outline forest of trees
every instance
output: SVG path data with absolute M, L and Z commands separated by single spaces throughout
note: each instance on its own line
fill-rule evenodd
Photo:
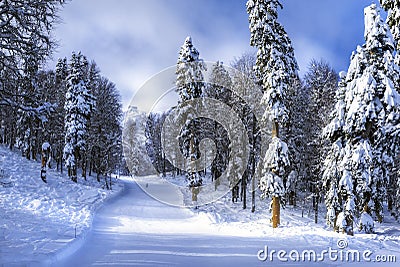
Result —
M 235 132 L 239 141 L 245 134 L 249 149 L 249 159 L 238 158 L 231 155 L 233 148 L 226 129 L 220 124 L 208 118 L 187 117 L 179 137 L 180 151 L 193 162 L 200 157 L 200 143 L 203 138 L 213 139 L 217 150 L 210 168 L 212 181 L 218 186 L 220 176 L 228 168 L 228 178 L 232 193 L 232 201 L 241 201 L 243 210 L 247 208 L 247 193 L 251 194 L 251 211 L 255 213 L 256 197 L 271 199 L 272 227 L 279 226 L 281 205 L 309 205 L 317 223 L 320 208 L 326 209 L 326 221 L 336 231 L 352 234 L 355 226 L 367 233 L 373 232 L 374 221 L 382 222 L 385 210 L 400 220 L 400 180 L 399 176 L 400 120 L 400 4 L 393 0 L 380 0 L 381 5 L 388 13 L 386 22 L 381 18 L 379 5 L 373 4 L 365 9 L 365 43 L 358 46 L 351 56 L 348 71 L 338 73 L 323 59 L 312 60 L 303 77 L 299 76 L 297 63 L 291 41 L 283 26 L 278 21 L 278 11 L 283 8 L 279 0 L 249 0 L 246 5 L 250 28 L 250 45 L 258 50 L 256 54 L 246 53 L 234 59 L 229 67 L 238 71 L 232 75 L 222 62 L 216 62 L 209 71 L 211 83 L 203 82 L 207 67 L 190 37 L 186 38 L 179 52 L 176 68 L 176 92 L 180 99 L 174 108 L 182 110 L 190 109 L 189 100 L 211 98 L 222 102 L 237 114 L 245 128 L 245 132 Z M 190 164 L 183 170 L 166 160 L 163 150 L 162 125 L 171 110 L 161 113 L 144 114 L 130 106 L 126 114 L 134 114 L 126 124 L 124 135 L 129 137 L 129 160 L 124 158 L 122 152 L 122 107 L 119 93 L 114 83 L 102 76 L 99 67 L 80 52 L 72 52 L 71 56 L 59 59 L 54 69 L 45 70 L 44 66 L 56 45 L 51 36 L 53 27 L 59 20 L 57 13 L 64 4 L 63 0 L 0 1 L 0 144 L 19 150 L 27 160 L 39 160 L 42 153 L 42 144 L 48 142 L 51 147 L 51 156 L 57 170 L 66 172 L 73 182 L 79 182 L 78 177 L 85 179 L 95 174 L 97 181 L 103 181 L 108 189 L 111 185 L 107 177 L 124 169 L 127 160 L 131 174 L 149 174 L 150 164 L 162 175 L 185 175 L 188 187 L 195 188 L 203 185 L 203 179 L 207 170 L 197 171 Z M 266 107 L 264 115 L 259 121 L 251 107 L 236 92 L 241 91 L 249 98 L 257 98 L 252 92 L 262 95 L 261 103 Z M 261 148 L 262 144 L 270 144 L 265 152 Z M 144 153 L 150 158 L 142 165 Z M 145 128 L 144 133 L 138 134 L 139 128 Z M 237 177 L 238 170 L 244 170 L 241 176 Z
M 52 29 L 59 20 L 57 13 L 64 3 L 64 0 L 29 1 L 18 0 L 14 1 L 1 1 L 0 6 L 0 31 L 0 134 L 0 142 L 11 149 L 18 148 L 26 159 L 40 160 L 42 152 L 42 144 L 47 142 L 51 147 L 51 156 L 58 170 L 62 172 L 65 165 L 68 173 L 73 181 L 77 182 L 78 168 L 83 179 L 96 172 L 96 179 L 100 182 L 101 177 L 107 177 L 121 167 L 122 158 L 121 137 L 122 106 L 119 92 L 113 83 L 103 76 L 94 61 L 89 62 L 83 54 L 73 52 L 70 59 L 60 57 L 54 70 L 44 70 L 45 63 L 56 45 L 51 36 Z M 109 182 L 105 179 L 105 187 L 110 187 Z
M 189 100 L 196 98 L 213 98 L 223 102 L 238 114 L 246 128 L 251 150 L 248 162 L 238 161 L 231 154 L 230 140 L 219 123 L 199 118 L 194 120 L 189 117 L 181 132 L 181 151 L 188 158 L 199 159 L 199 144 L 201 139 L 206 137 L 214 140 L 218 151 L 212 162 L 211 173 L 217 187 L 219 176 L 227 167 L 231 159 L 231 176 L 235 173 L 234 169 L 244 163 L 246 170 L 239 180 L 232 179 L 232 201 L 242 200 L 243 208 L 247 208 L 246 191 L 271 200 L 272 222 L 274 228 L 278 226 L 280 205 L 294 205 L 307 206 L 312 212 L 316 223 L 319 219 L 319 211 L 326 211 L 326 222 L 336 231 L 353 234 L 355 227 L 367 233 L 373 232 L 374 221 L 382 222 L 384 210 L 399 220 L 400 214 L 399 144 L 400 114 L 400 76 L 398 46 L 399 48 L 400 16 L 397 12 L 399 7 L 395 1 L 381 1 L 388 14 L 387 24 L 380 15 L 380 9 L 375 3 L 365 9 L 365 44 L 360 44 L 352 54 L 347 72 L 337 73 L 324 59 L 312 60 L 303 77 L 299 77 L 297 64 L 290 39 L 278 20 L 278 11 L 282 6 L 278 0 L 248 0 L 247 5 L 251 36 L 250 45 L 257 48 L 257 54 L 245 53 L 227 66 L 218 61 L 211 67 L 211 83 L 203 83 L 206 68 L 190 37 L 186 39 L 179 53 L 176 72 L 176 89 L 180 99 L 175 108 L 185 109 Z M 163 157 L 163 145 L 161 139 L 161 126 L 171 110 L 161 114 L 151 114 L 147 119 L 147 150 L 155 168 L 160 173 L 182 173 Z M 264 121 L 258 122 L 240 97 L 234 94 L 232 88 L 249 85 L 255 84 L 258 90 L 264 94 L 262 101 L 267 106 Z M 202 185 L 201 173 L 193 173 L 187 168 L 185 173 L 189 188 Z M 255 191 L 250 185 L 257 164 L 261 164 L 261 174 Z M 252 81 L 246 85 L 246 80 L 227 73 L 226 68 L 236 68 Z M 259 142 L 270 142 L 265 155 L 260 155 Z M 269 129 L 271 136 L 267 137 L 259 133 Z M 253 197 L 251 211 L 255 211 Z

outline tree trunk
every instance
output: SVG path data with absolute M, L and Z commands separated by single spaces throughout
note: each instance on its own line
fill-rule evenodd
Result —
M 243 175 L 242 180 L 242 197 L 243 209 L 246 209 L 247 208 L 246 203 L 246 195 L 247 179 L 247 175 Z
M 29 138 L 27 142 L 28 142 L 28 143 L 27 147 L 25 151 L 25 155 L 27 160 L 30 160 L 31 158 L 31 154 L 30 147 L 31 149 L 30 140 Z
M 273 228 L 277 228 L 280 223 L 280 198 L 276 196 L 275 195 L 272 199 L 272 226 Z M 277 121 L 273 121 L 272 128 L 272 138 L 277 137 L 279 137 L 279 125 Z M 278 174 L 276 173 L 275 173 L 276 175 Z
M 333 229 L 335 232 L 338 232 L 337 220 L 338 216 L 339 213 L 335 211 L 335 215 Z
M 255 151 L 256 143 L 255 134 L 256 130 L 255 125 L 255 116 L 253 116 L 252 125 L 252 145 L 251 160 L 252 160 L 251 164 L 252 186 L 252 205 L 251 212 L 255 213 L 255 179 L 256 175 L 255 172 L 256 172 L 255 168 L 256 160 Z
M 109 187 L 107 179 L 107 174 L 104 175 L 104 177 L 107 191 L 108 189 L 109 191 Z
M 76 183 L 77 183 L 77 170 L 76 165 L 72 167 L 71 170 L 71 180 Z
M 254 168 L 253 170 L 252 185 L 252 205 L 251 212 L 255 212 L 255 179 Z M 254 166 L 254 163 L 253 164 Z
M 89 174 L 87 175 L 92 176 L 93 161 L 93 157 L 92 159 L 93 155 L 91 154 L 90 153 L 91 156 L 89 162 Z
M 272 198 L 272 226 L 273 228 L 277 228 L 280 223 L 280 201 L 279 197 L 276 197 L 276 196 Z
M 71 167 L 71 174 L 70 176 L 72 181 L 76 183 L 77 183 L 77 165 L 79 154 L 78 150 L 76 148 L 74 152 L 75 161 L 75 165 Z
M 317 225 L 318 221 L 318 198 L 316 195 L 315 199 L 316 197 L 316 201 L 314 211 L 314 220 Z
M 46 171 L 47 157 L 46 153 L 43 149 L 42 151 L 42 155 L 41 166 L 41 178 L 43 182 L 47 183 L 46 176 Z
M 62 175 L 63 173 L 63 152 L 61 152 L 60 161 L 60 169 Z
M 278 122 L 274 121 L 272 124 L 272 133 L 271 131 L 272 138 L 275 137 L 279 137 L 279 126 Z
M 390 194 L 389 192 L 387 201 L 388 205 L 388 210 L 391 211 L 393 210 L 393 207 L 392 194 Z
M 86 155 L 84 155 L 82 161 L 82 176 L 86 182 L 86 171 L 87 167 L 86 169 L 87 166 Z

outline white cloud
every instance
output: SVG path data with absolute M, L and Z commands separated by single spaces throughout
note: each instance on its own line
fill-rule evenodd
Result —
M 234 58 L 252 49 L 249 45 L 248 19 L 245 6 L 246 1 L 208 0 L 194 0 L 190 1 L 178 0 L 149 0 L 143 1 L 121 0 L 80 0 L 68 2 L 60 15 L 64 22 L 57 27 L 55 37 L 60 40 L 60 47 L 48 67 L 53 67 L 58 57 L 69 57 L 71 52 L 80 50 L 91 59 L 95 60 L 104 75 L 114 82 L 120 90 L 125 108 L 135 91 L 148 79 L 165 68 L 175 64 L 178 56 L 179 49 L 187 35 L 191 35 L 202 59 L 210 61 L 221 60 L 228 65 Z M 363 29 L 363 6 L 370 4 L 368 0 L 353 1 L 343 0 L 307 0 L 307 6 L 301 1 L 283 1 L 284 9 L 278 15 L 293 42 L 295 53 L 302 71 L 306 71 L 309 60 L 313 58 L 324 58 L 338 70 L 346 68 L 351 52 L 362 39 Z

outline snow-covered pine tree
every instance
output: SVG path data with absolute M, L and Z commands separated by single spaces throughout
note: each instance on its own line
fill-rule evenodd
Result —
M 176 70 L 176 90 L 180 98 L 178 105 L 178 109 L 185 111 L 191 108 L 190 100 L 201 97 L 205 88 L 203 71 L 206 71 L 206 66 L 202 59 L 199 56 L 199 52 L 193 45 L 191 37 L 187 37 L 183 45 L 180 50 Z M 184 141 L 185 146 L 184 151 L 185 155 L 191 159 L 197 159 L 199 155 L 198 146 L 198 141 L 194 135 L 194 131 L 188 128 L 190 123 L 194 118 L 190 111 L 180 136 Z M 202 183 L 202 178 L 189 166 L 187 172 L 188 186 L 200 186 Z
M 64 157 L 66 166 L 68 169 L 68 174 L 74 182 L 77 182 L 77 169 L 84 153 L 87 148 L 87 124 L 91 114 L 93 97 L 90 95 L 86 86 L 84 74 L 87 67 L 85 58 L 80 52 L 78 53 L 73 52 L 71 57 L 70 66 L 70 73 L 67 78 L 67 90 L 64 110 L 65 108 L 65 136 Z
M 393 163 L 393 146 L 391 146 L 386 132 L 391 132 L 392 128 L 398 123 L 400 101 L 400 97 L 395 88 L 399 79 L 398 67 L 394 62 L 393 52 L 395 48 L 388 27 L 379 15 L 379 8 L 374 3 L 364 9 L 365 17 L 365 38 L 366 42 L 362 47 L 358 46 L 356 51 L 352 56 L 348 72 L 345 79 L 346 90 L 343 97 L 343 87 L 338 89 L 341 97 L 336 105 L 335 115 L 330 124 L 326 127 L 325 132 L 334 144 L 342 143 L 327 156 L 327 164 L 330 158 L 338 159 L 332 153 L 341 149 L 340 153 L 335 152 L 342 157 L 339 168 L 327 167 L 324 173 L 326 187 L 326 179 L 331 179 L 330 186 L 337 183 L 342 200 L 341 208 L 345 215 L 348 227 L 352 227 L 355 216 L 361 219 L 358 225 L 365 230 L 371 230 L 370 220 L 368 216 L 374 216 L 380 222 L 383 218 L 382 208 L 386 191 L 385 189 Z M 332 205 L 327 209 L 333 209 Z M 347 229 L 348 234 L 352 230 Z
M 205 87 L 204 80 L 203 71 L 206 71 L 206 66 L 202 59 L 199 57 L 199 53 L 197 49 L 193 46 L 192 40 L 189 35 L 186 39 L 179 52 L 179 55 L 177 63 L 176 76 L 177 74 L 176 83 L 176 90 L 180 98 L 180 103 L 197 98 L 201 97 L 203 93 Z
M 272 142 L 264 159 L 263 168 L 263 175 L 260 182 L 260 187 L 263 191 L 263 195 L 272 197 L 272 221 L 273 227 L 277 227 L 280 222 L 279 214 L 281 200 L 283 203 L 284 183 L 283 170 L 289 163 L 287 159 L 287 145 L 279 136 L 279 126 L 285 125 L 288 120 L 288 113 L 285 103 L 285 94 L 289 86 L 294 79 L 298 78 L 297 72 L 298 66 L 294 56 L 294 51 L 289 38 L 283 27 L 277 20 L 278 14 L 277 9 L 283 7 L 278 0 L 249 0 L 246 5 L 249 18 L 251 36 L 250 41 L 250 45 L 258 48 L 255 70 L 258 81 L 264 90 L 264 95 L 263 100 L 268 106 L 264 116 L 264 121 L 266 121 L 271 117 L 273 125 L 272 136 Z M 274 185 L 273 187 L 263 185 Z
M 347 73 L 345 72 L 340 72 L 339 75 L 340 79 L 338 85 L 335 98 L 336 102 L 334 109 L 331 115 L 332 120 L 324 129 L 323 135 L 328 141 L 332 143 L 330 148 L 324 161 L 322 180 L 323 182 L 323 188 L 325 191 L 325 203 L 327 210 L 327 217 L 326 215 L 327 224 L 336 229 L 336 224 L 338 215 L 342 210 L 343 205 L 342 194 L 339 194 L 339 190 L 338 183 L 342 174 L 341 162 L 343 158 L 344 135 L 343 128 L 345 121 L 345 95 L 347 83 L 345 81 Z
M 400 2 L 397 0 L 380 0 L 381 5 L 388 13 L 386 21 L 388 24 L 392 33 L 397 51 L 396 50 L 395 61 L 397 65 L 400 65 L 400 53 L 399 55 L 400 47 Z M 388 208 L 396 218 L 400 218 L 400 157 L 397 157 L 395 161 L 395 165 L 390 176 L 390 180 L 388 184 Z M 400 147 L 400 125 L 392 128 L 392 132 L 388 133 L 392 138 L 391 143 L 395 145 L 397 151 L 394 155 L 399 155 Z

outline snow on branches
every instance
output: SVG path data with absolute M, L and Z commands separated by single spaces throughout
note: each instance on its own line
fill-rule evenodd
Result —
M 337 96 L 335 109 L 332 114 L 332 119 L 325 129 L 324 134 L 333 144 L 325 162 L 324 181 L 324 186 L 327 191 L 326 197 L 328 223 L 332 223 L 332 210 L 346 212 L 345 216 L 350 216 L 347 220 L 352 222 L 352 216 L 361 217 L 360 225 L 363 230 L 371 232 L 373 225 L 366 218 L 373 215 L 380 221 L 382 220 L 382 203 L 386 193 L 386 185 L 391 174 L 393 163 L 393 146 L 387 144 L 393 143 L 390 133 L 399 121 L 400 98 L 396 89 L 399 78 L 399 69 L 394 60 L 394 46 L 392 37 L 387 26 L 379 15 L 379 8 L 374 3 L 364 9 L 365 19 L 365 37 L 366 43 L 362 46 L 358 46 L 356 51 L 352 54 L 347 76 L 342 73 Z M 338 200 L 340 209 L 338 209 L 336 200 Z M 338 195 L 333 189 L 337 187 Z

